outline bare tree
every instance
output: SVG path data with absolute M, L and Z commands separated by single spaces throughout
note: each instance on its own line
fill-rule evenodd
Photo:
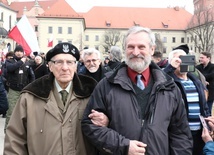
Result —
M 120 31 L 115 29 L 109 29 L 106 31 L 105 32 L 103 36 L 103 42 L 102 46 L 105 48 L 105 52 L 108 52 L 108 49 L 112 46 L 114 46 L 121 41 L 122 36 Z
M 155 40 L 156 46 L 156 50 L 160 51 L 162 54 L 164 49 L 163 41 L 162 43 L 160 34 L 156 33 L 155 32 L 155 36 L 156 42 Z
M 193 17 L 188 25 L 187 33 L 190 34 L 192 40 L 197 51 L 199 51 L 199 53 L 203 51 L 212 52 L 212 51 L 214 47 L 214 10 L 213 8 L 209 8 L 201 7 L 201 9 L 195 13 Z

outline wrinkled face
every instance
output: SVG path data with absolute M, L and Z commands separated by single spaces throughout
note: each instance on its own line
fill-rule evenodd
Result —
M 97 71 L 98 70 L 101 63 L 101 60 L 99 59 L 97 54 L 95 53 L 93 53 L 89 55 L 85 55 L 84 58 L 83 57 L 85 67 L 87 68 L 89 72 L 93 73 Z
M 67 87 L 67 86 L 71 80 L 72 81 L 74 74 L 76 71 L 77 67 L 76 63 L 76 59 L 70 54 L 58 54 L 54 56 L 49 63 L 49 67 L 50 71 L 54 74 L 55 78 L 59 84 L 62 88 Z
M 36 56 L 35 59 L 35 63 L 37 64 L 41 64 L 42 62 L 42 58 L 40 56 Z
M 202 54 L 200 54 L 199 60 L 200 64 L 206 65 L 210 62 L 210 58 L 209 58 L 206 56 Z
M 151 47 L 150 44 L 150 40 L 148 34 L 144 32 L 142 32 L 135 34 L 131 34 L 127 37 L 126 42 L 126 62 L 129 67 L 133 70 L 139 73 L 141 73 L 148 67 L 151 62 L 152 56 L 154 52 L 154 47 Z
M 16 57 L 21 58 L 24 56 L 24 52 L 20 51 L 17 51 L 14 53 Z

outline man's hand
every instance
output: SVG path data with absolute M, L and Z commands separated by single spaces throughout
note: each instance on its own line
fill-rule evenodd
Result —
M 214 117 L 212 116 L 208 117 L 204 119 L 208 122 L 208 124 L 211 129 L 211 131 L 214 131 Z
M 92 109 L 91 114 L 89 114 L 89 118 L 91 118 L 91 120 L 93 123 L 94 124 L 98 126 L 100 126 L 104 127 L 108 126 L 109 122 L 109 119 L 108 118 L 104 113 L 100 112 L 97 111 Z
M 128 155 L 145 155 L 146 149 L 145 148 L 147 145 L 139 141 L 134 140 L 130 140 L 129 149 Z
M 209 141 L 213 141 L 213 140 L 207 128 L 203 128 L 202 137 L 203 141 L 206 143 Z

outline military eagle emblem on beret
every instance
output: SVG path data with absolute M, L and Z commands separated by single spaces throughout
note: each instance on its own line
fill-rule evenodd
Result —
M 63 52 L 68 53 L 69 51 L 69 45 L 63 45 Z

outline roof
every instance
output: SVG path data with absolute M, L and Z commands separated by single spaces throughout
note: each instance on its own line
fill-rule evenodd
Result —
M 34 7 L 35 3 L 34 1 L 26 1 L 24 2 L 13 2 L 9 5 L 6 3 L 8 2 L 2 2 L 6 5 L 13 9 L 14 10 L 18 11 L 17 16 L 17 18 L 21 18 L 23 14 L 23 9 L 26 7 L 27 10 L 29 10 Z M 55 3 L 57 3 L 55 2 L 59 0 L 45 0 L 43 1 L 39 1 L 39 6 L 45 10 L 49 8 Z
M 80 18 L 80 17 L 83 18 L 75 11 L 74 10 L 65 0 L 59 0 L 57 1 L 48 9 L 46 9 L 44 13 L 39 16 L 42 17 L 61 17 L 61 18 L 65 17 Z
M 45 0 L 41 1 L 38 1 L 39 5 L 44 11 L 36 17 L 55 18 L 85 18 L 86 28 L 90 28 L 103 29 L 110 28 L 127 29 L 134 25 L 137 25 L 147 27 L 151 29 L 164 30 L 162 29 L 171 30 L 186 30 L 188 26 L 187 26 L 193 15 L 184 9 L 176 7 L 174 8 L 147 8 L 125 7 L 104 7 L 98 6 L 94 7 L 86 13 L 78 13 L 64 0 Z M 29 1 L 27 2 L 12 2 L 10 6 L 13 9 L 18 11 L 17 19 L 21 17 L 25 6 L 29 11 L 35 4 L 35 2 Z
M 165 26 L 165 29 L 172 30 L 185 30 L 187 27 L 187 25 L 193 15 L 184 9 L 179 8 L 136 8 L 118 7 L 94 7 L 86 13 L 82 13 L 85 19 L 86 27 L 89 28 L 108 28 L 107 24 L 111 24 L 109 28 L 128 28 L 135 25 L 139 25 L 141 26 L 148 27 L 151 29 L 163 29 Z
M 7 30 L 2 27 L 0 27 L 0 36 L 7 36 L 8 33 Z

